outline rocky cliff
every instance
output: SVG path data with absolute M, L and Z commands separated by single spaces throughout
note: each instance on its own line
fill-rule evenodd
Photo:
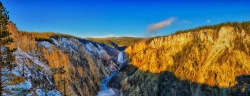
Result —
M 72 96 L 92 96 L 106 94 L 130 96 L 198 96 L 202 95 L 207 96 L 226 96 L 236 95 L 243 96 L 248 96 L 250 93 L 250 75 L 246 75 L 250 73 L 250 30 L 250 24 L 243 24 L 239 25 L 229 24 L 221 26 L 199 28 L 194 30 L 190 30 L 180 33 L 146 39 L 138 39 L 139 42 L 131 46 L 127 46 L 120 47 L 111 42 L 112 47 L 104 44 L 86 40 L 71 36 L 65 35 L 61 35 L 53 36 L 46 34 L 46 39 L 39 39 L 36 35 L 18 31 L 14 24 L 10 23 L 8 27 L 12 34 L 12 36 L 16 42 L 10 45 L 13 48 L 18 48 L 14 53 L 16 58 L 14 63 L 16 66 L 11 69 L 4 69 L 2 73 L 4 78 L 4 95 L 23 95 L 52 96 L 54 95 L 59 96 L 63 95 Z
M 242 75 L 250 73 L 250 54 L 249 50 L 250 46 L 250 34 L 249 30 L 250 26 L 245 27 L 223 26 L 218 29 L 209 29 L 193 30 L 180 34 L 166 36 L 153 38 L 149 40 L 145 40 L 141 42 L 127 48 L 126 51 L 129 55 L 131 60 L 130 64 L 134 66 L 139 69 L 133 75 L 129 76 L 122 81 L 125 87 L 130 82 L 136 80 L 135 86 L 131 86 L 130 92 L 134 92 L 138 95 L 140 94 L 147 95 L 146 89 L 142 87 L 152 83 L 157 88 L 150 87 L 151 91 L 149 90 L 148 92 L 155 95 L 159 95 L 163 96 L 187 94 L 192 95 L 209 95 L 207 96 L 216 95 L 233 95 L 236 91 L 235 86 L 239 86 L 235 78 Z M 244 91 L 240 91 L 245 94 L 247 88 L 245 87 Z M 147 83 L 143 83 L 143 80 L 147 80 Z M 245 86 L 249 86 L 245 81 Z M 125 93 L 127 88 L 123 88 Z M 142 75 L 136 75 L 140 73 Z M 150 72 L 150 75 L 147 73 Z
M 3 74 L 5 78 L 5 91 L 4 95 L 22 95 L 29 94 L 27 95 L 50 96 L 54 95 L 81 96 L 92 96 L 96 95 L 101 88 L 101 79 L 110 75 L 111 71 L 115 71 L 119 69 L 117 61 L 119 50 L 100 43 L 96 43 L 89 41 L 77 38 L 71 37 L 55 37 L 48 40 L 37 40 L 34 36 L 30 34 L 20 33 L 17 29 L 13 23 L 9 23 L 8 28 L 16 42 L 8 46 L 18 49 L 14 52 L 16 60 L 14 64 L 18 65 L 11 70 L 7 69 L 4 70 Z

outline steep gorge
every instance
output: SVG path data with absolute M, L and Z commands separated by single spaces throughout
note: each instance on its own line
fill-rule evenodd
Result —
M 96 43 L 82 39 L 71 37 L 55 37 L 48 40 L 37 40 L 33 35 L 20 33 L 17 29 L 13 23 L 9 23 L 8 28 L 16 42 L 8 46 L 18 49 L 14 52 L 16 59 L 14 64 L 18 65 L 11 70 L 5 69 L 4 72 L 5 72 L 4 77 L 6 77 L 5 90 L 4 95 L 25 95 L 25 94 L 42 96 L 47 95 L 53 95 L 84 96 L 93 96 L 97 94 L 97 92 L 101 90 L 101 79 L 110 75 L 111 71 L 115 71 L 119 69 L 117 62 L 117 58 L 119 50 L 100 43 Z
M 18 49 L 14 53 L 16 57 L 15 65 L 18 65 L 11 70 L 5 68 L 2 73 L 6 79 L 4 95 L 34 95 L 43 96 L 47 95 L 52 96 L 54 95 L 59 96 L 63 95 L 74 96 L 96 96 L 103 86 L 102 79 L 108 78 L 105 85 L 110 88 L 115 88 L 117 92 L 125 96 L 181 96 L 185 95 L 190 96 L 198 96 L 202 95 L 206 96 L 217 95 L 229 96 L 234 95 L 247 96 L 250 92 L 250 76 L 248 75 L 250 71 L 250 49 L 250 23 L 247 27 L 229 26 L 231 25 L 220 26 L 218 29 L 208 28 L 196 30 L 190 30 L 184 33 L 145 39 L 140 39 L 141 41 L 131 46 L 127 46 L 124 52 L 118 48 L 87 40 L 65 35 L 50 37 L 46 39 L 37 39 L 35 35 L 19 32 L 13 23 L 9 23 L 8 28 L 16 42 L 8 46 Z M 113 76 L 112 72 L 118 72 Z

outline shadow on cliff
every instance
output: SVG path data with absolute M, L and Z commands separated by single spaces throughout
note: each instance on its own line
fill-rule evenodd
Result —
M 217 86 L 210 86 L 206 84 L 200 84 L 195 82 L 191 82 L 187 80 L 182 81 L 177 78 L 173 73 L 166 71 L 159 73 L 152 73 L 148 71 L 144 72 L 141 71 L 133 65 L 126 65 L 120 69 L 119 73 L 112 78 L 108 83 L 108 87 L 115 88 L 122 91 L 123 95 L 128 96 L 132 95 L 135 96 L 249 96 L 250 94 L 250 75 L 243 75 L 235 77 L 236 81 L 239 83 L 234 86 L 229 88 L 220 88 Z
M 127 47 L 128 46 L 121 46 L 121 47 L 114 43 L 115 42 L 109 41 L 113 47 L 120 51 L 124 51 Z

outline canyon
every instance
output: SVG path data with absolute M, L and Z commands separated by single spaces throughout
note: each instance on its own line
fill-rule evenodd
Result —
M 37 39 L 37 37 L 31 34 L 19 32 L 14 23 L 8 23 L 8 30 L 11 32 L 15 42 L 8 46 L 18 49 L 14 52 L 15 58 L 15 67 L 11 69 L 4 68 L 2 72 L 4 81 L 4 96 L 14 95 L 39 96 L 107 96 L 107 94 L 111 94 L 110 96 L 174 96 L 201 96 L 199 95 L 209 96 L 213 95 L 218 96 L 229 96 L 233 95 L 246 96 L 250 95 L 250 76 L 248 75 L 250 72 L 250 43 L 250 24 L 245 27 L 237 27 L 229 25 L 223 25 L 216 29 L 210 28 L 195 30 L 191 30 L 178 34 L 171 34 L 167 36 L 154 37 L 150 38 L 143 38 L 134 44 L 124 46 L 118 43 L 112 46 L 107 44 L 84 39 L 72 36 L 52 36 L 48 39 Z

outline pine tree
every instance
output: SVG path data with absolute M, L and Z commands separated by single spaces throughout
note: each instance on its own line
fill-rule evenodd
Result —
M 8 11 L 6 11 L 6 9 L 3 5 L 1 1 L 0 2 L 0 14 L 1 12 L 0 17 L 0 70 L 1 74 L 2 75 L 2 68 L 5 67 L 12 68 L 13 66 L 13 64 L 10 64 L 14 61 L 14 57 L 13 54 L 12 54 L 15 49 L 10 49 L 10 48 L 5 45 L 7 45 L 14 42 L 13 38 L 10 37 L 11 33 L 7 31 L 7 25 L 9 21 Z M 2 79 L 1 77 L 3 76 L 1 76 L 0 77 L 0 95 L 2 95 L 3 87 L 2 83 Z

